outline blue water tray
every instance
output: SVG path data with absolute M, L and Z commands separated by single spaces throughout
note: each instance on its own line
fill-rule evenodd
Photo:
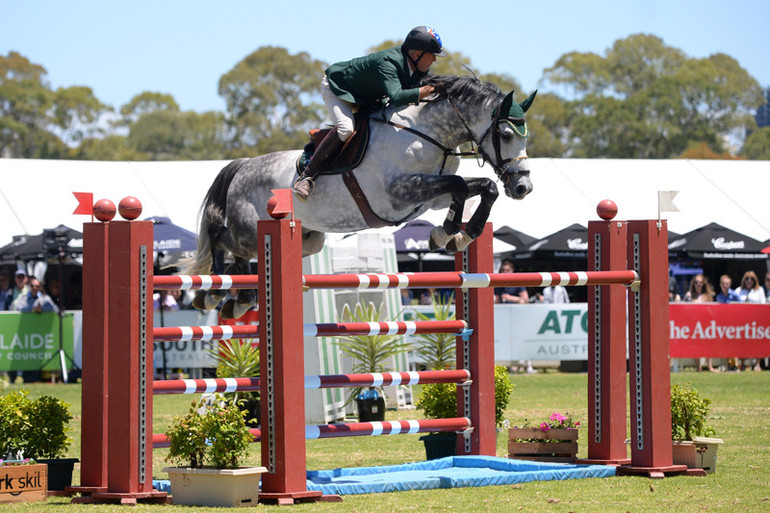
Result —
M 504 485 L 536 481 L 610 477 L 615 476 L 616 470 L 614 466 L 537 462 L 485 456 L 455 456 L 420 462 L 397 465 L 371 467 L 343 468 L 307 472 L 307 490 L 320 491 L 325 495 L 347 495 L 416 490 Z M 153 486 L 160 491 L 170 492 L 169 480 L 153 480 Z
M 421 462 L 397 465 L 374 467 L 348 468 L 307 472 L 307 490 L 320 490 L 324 494 L 336 494 L 340 495 L 374 493 L 413 490 L 504 485 L 534 481 L 608 477 L 615 476 L 615 467 L 600 465 L 585 465 L 537 462 L 484 456 L 455 456 Z

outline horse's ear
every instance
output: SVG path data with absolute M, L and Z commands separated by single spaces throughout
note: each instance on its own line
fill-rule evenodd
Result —
M 500 106 L 498 110 L 498 117 L 507 117 L 509 113 L 511 107 L 513 103 L 513 97 L 514 91 L 512 91 L 506 95 Z
M 530 107 L 537 93 L 536 89 L 530 96 L 523 101 L 520 105 L 521 106 L 523 111 L 526 112 Z

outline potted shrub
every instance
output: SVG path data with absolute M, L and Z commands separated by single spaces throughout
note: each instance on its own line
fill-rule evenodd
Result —
M 233 339 L 229 340 L 222 340 L 217 348 L 208 351 L 217 360 L 216 374 L 218 378 L 258 377 L 260 373 L 260 354 L 258 344 L 250 339 Z M 260 421 L 260 397 L 258 391 L 237 391 L 225 395 L 246 412 L 246 422 L 258 425 Z
M 457 384 L 451 383 L 447 384 L 423 384 L 416 406 L 423 411 L 426 418 L 453 418 L 458 416 L 457 409 Z M 507 369 L 503 366 L 495 365 L 495 419 L 496 427 L 502 426 L 504 414 L 510 399 L 510 395 L 514 386 L 508 378 Z M 455 455 L 456 433 L 439 432 L 426 435 L 419 438 L 425 445 L 427 459 L 432 459 Z
M 186 415 L 175 418 L 171 426 L 165 433 L 171 445 L 166 460 L 187 464 L 181 467 L 167 467 L 162 470 L 169 474 L 173 504 L 208 506 L 253 506 L 257 505 L 260 476 L 267 470 L 263 467 L 239 467 L 240 462 L 245 455 L 252 438 L 244 418 L 245 414 L 239 407 L 219 394 L 215 394 L 210 402 L 194 402 Z
M 673 447 L 673 464 L 687 465 L 688 469 L 702 469 L 707 473 L 715 473 L 717 448 L 723 441 L 712 437 L 715 433 L 714 429 L 706 424 L 711 401 L 700 396 L 699 392 L 688 383 L 687 385 L 675 385 L 671 387 L 671 412 Z
M 78 462 L 78 458 L 63 458 L 72 441 L 67 435 L 69 428 L 68 424 L 72 417 L 69 411 L 69 404 L 53 396 L 42 396 L 34 400 L 28 399 L 28 391 L 19 391 L 1 397 L 4 412 L 1 416 L 6 419 L 0 422 L 0 454 L 18 459 L 33 458 L 37 463 L 48 465 L 47 490 L 52 491 L 62 491 L 71 484 L 74 464 Z M 7 417 L 9 411 L 11 416 Z
M 554 412 L 536 427 L 529 427 L 527 420 L 521 427 L 513 427 L 509 429 L 508 457 L 512 459 L 520 459 L 553 462 L 574 462 L 578 448 L 578 430 L 581 422 L 575 422 L 570 414 L 563 415 L 558 412 Z
M 352 369 L 353 373 L 377 373 L 387 371 L 386 365 L 390 358 L 411 350 L 411 344 L 405 341 L 402 335 L 378 334 L 380 335 L 363 335 L 339 337 L 339 347 L 346 354 L 353 358 L 354 362 Z M 385 419 L 384 387 L 368 387 L 368 391 L 361 387 L 354 387 L 346 404 L 355 398 L 357 403 L 360 422 L 375 421 L 381 421 Z M 380 304 L 379 309 L 371 301 L 365 308 L 359 301 L 352 312 L 348 304 L 343 307 L 340 322 L 383 322 L 383 314 L 384 304 Z

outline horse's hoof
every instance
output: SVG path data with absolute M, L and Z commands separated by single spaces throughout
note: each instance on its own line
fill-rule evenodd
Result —
M 455 235 L 452 241 L 457 251 L 462 251 L 466 249 L 470 245 L 473 240 L 465 231 L 461 231 Z
M 205 297 L 205 309 L 210 310 L 216 308 L 225 296 L 223 292 L 219 291 L 209 290 Z
M 247 312 L 251 309 L 251 305 L 247 304 L 243 304 L 238 301 L 229 301 L 228 304 L 233 303 L 233 307 L 229 309 L 233 319 L 237 319 L 243 316 Z
M 235 299 L 228 299 L 223 305 L 221 309 L 219 314 L 222 319 L 234 319 L 241 316 L 236 316 L 234 311 L 237 303 Z
M 206 296 L 208 291 L 203 290 L 199 290 L 195 295 L 192 304 L 193 308 L 200 310 L 206 310 L 205 301 Z
M 452 236 L 447 234 L 443 227 L 444 226 L 435 226 L 431 231 L 429 241 L 429 247 L 432 252 L 445 247 L 452 237 Z

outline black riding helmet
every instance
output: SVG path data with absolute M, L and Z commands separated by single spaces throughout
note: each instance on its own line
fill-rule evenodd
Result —
M 442 57 L 446 55 L 443 48 L 441 39 L 437 31 L 430 27 L 424 26 L 418 26 L 411 30 L 403 42 L 402 47 L 408 50 L 417 50 L 434 54 L 438 57 Z

